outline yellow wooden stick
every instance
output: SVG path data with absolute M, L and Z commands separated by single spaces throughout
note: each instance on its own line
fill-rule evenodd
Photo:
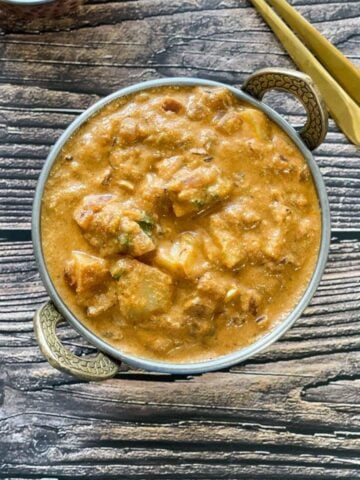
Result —
M 312 77 L 313 80 L 319 89 L 330 112 L 333 118 L 339 127 L 350 140 L 356 145 L 360 146 L 360 108 L 356 103 L 314 56 L 305 46 L 301 40 L 295 35 L 285 23 L 264 0 L 250 0 L 268 24 L 298 67 L 303 71 Z
M 319 61 L 338 82 L 357 104 L 360 104 L 360 70 L 312 25 L 306 20 L 285 0 L 268 0 L 268 2 L 274 9 L 285 21 L 290 28 L 303 40 L 306 45 L 316 56 Z

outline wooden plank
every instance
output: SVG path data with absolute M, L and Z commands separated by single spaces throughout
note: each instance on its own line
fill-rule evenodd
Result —
M 2 65 L 0 77 L 1 82 L 69 91 L 106 94 L 124 85 L 156 76 L 189 75 L 190 70 L 196 76 L 206 76 L 238 84 L 242 82 L 246 75 L 263 66 L 292 66 L 291 62 L 271 33 L 253 9 L 241 2 L 242 8 L 193 11 L 162 16 L 154 15 L 144 19 L 124 20 L 114 26 L 101 24 L 95 28 L 82 28 L 64 32 L 45 32 L 39 37 L 28 37 L 23 34 L 10 34 L 5 37 L 3 44 L 4 55 L 0 57 Z M 341 7 L 343 17 L 323 25 L 324 32 L 333 30 L 343 36 L 338 40 L 343 43 L 346 38 L 356 34 L 356 1 Z M 354 51 L 346 52 L 354 61 L 358 61 L 356 44 L 349 42 Z M 97 11 L 88 14 L 87 21 L 91 18 L 98 22 Z M 109 9 L 109 4 L 95 5 L 94 9 Z M 121 20 L 114 12 L 109 12 L 114 21 Z M 121 3 L 110 4 L 118 9 Z
M 6 364 L 2 370 L 0 428 L 0 452 L 3 462 L 1 469 L 8 474 L 51 475 L 58 477 L 89 476 L 93 478 L 134 478 L 147 472 L 150 478 L 185 474 L 187 478 L 230 478 L 274 478 L 282 472 L 290 478 L 353 478 L 359 464 L 360 441 L 358 407 L 349 393 L 356 384 L 360 357 L 357 351 L 355 355 L 341 354 L 318 356 L 308 359 L 238 367 L 231 373 L 223 372 L 165 382 L 140 373 L 126 373 L 102 384 L 79 382 L 54 370 L 46 363 L 22 364 L 15 367 Z M 323 389 L 335 382 L 342 402 L 329 403 Z M 214 382 L 222 387 L 214 390 Z M 341 387 L 345 376 L 346 388 Z M 270 476 L 264 477 L 266 467 Z
M 112 2 L 88 0 L 84 6 L 74 15 L 58 18 L 54 21 L 40 22 L 28 22 L 20 31 L 39 29 L 48 31 L 63 29 L 71 31 L 81 28 L 92 28 L 102 25 L 112 25 L 132 21 L 152 20 L 154 18 L 159 18 L 165 21 L 167 17 L 177 17 L 189 14 L 215 12 L 222 15 L 240 10 L 247 15 L 257 15 L 246 0 L 188 0 L 180 2 L 169 2 L 165 0 L 154 0 L 150 2 L 145 0 Z M 356 23 L 357 5 L 357 0 L 344 2 L 338 1 L 296 0 L 291 2 L 312 22 L 321 30 L 324 23 L 327 28 L 343 20 Z M 344 33 L 334 26 L 333 31 L 337 38 L 343 39 Z M 1 21 L 0 27 L 7 27 L 6 21 Z

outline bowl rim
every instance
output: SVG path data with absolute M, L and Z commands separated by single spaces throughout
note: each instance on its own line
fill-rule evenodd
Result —
M 320 170 L 311 153 L 304 144 L 294 128 L 274 110 L 262 102 L 255 99 L 238 88 L 217 81 L 187 77 L 171 77 L 142 82 L 120 89 L 98 101 L 87 109 L 70 124 L 55 143 L 50 152 L 41 171 L 37 185 L 33 203 L 32 226 L 32 238 L 36 262 L 44 285 L 50 297 L 59 311 L 70 324 L 94 346 L 111 357 L 135 367 L 157 372 L 186 375 L 203 373 L 227 368 L 244 361 L 265 349 L 281 337 L 294 323 L 300 316 L 311 300 L 321 279 L 325 267 L 330 246 L 330 238 L 331 232 L 329 204 L 324 182 Z M 41 205 L 44 188 L 49 174 L 62 148 L 75 131 L 96 113 L 112 101 L 141 91 L 165 86 L 197 86 L 224 87 L 230 90 L 238 98 L 260 109 L 286 133 L 302 153 L 310 169 L 316 189 L 321 211 L 321 239 L 317 261 L 314 271 L 307 287 L 294 309 L 282 320 L 277 323 L 271 330 L 251 344 L 228 354 L 208 360 L 180 363 L 153 360 L 134 355 L 120 350 L 106 342 L 85 326 L 70 310 L 57 292 L 47 270 L 42 250 L 41 237 Z

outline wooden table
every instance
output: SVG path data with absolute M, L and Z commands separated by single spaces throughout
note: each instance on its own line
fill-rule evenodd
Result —
M 0 230 L 0 479 L 60 479 L 77 478 L 104 479 L 315 479 L 359 479 L 360 458 L 360 155 L 331 122 L 325 143 L 314 152 L 326 182 L 332 210 L 333 234 L 328 266 L 315 298 L 301 319 L 280 341 L 248 362 L 226 371 L 193 377 L 174 377 L 126 369 L 114 379 L 99 384 L 83 382 L 54 370 L 41 356 L 32 331 L 32 314 L 47 298 L 34 262 L 30 232 L 31 203 L 37 179 L 52 144 L 76 115 L 101 97 L 131 83 L 159 77 L 184 75 L 210 78 L 240 86 L 248 74 L 261 67 L 273 66 L 292 67 L 291 61 L 253 8 L 244 0 L 148 0 L 108 2 L 92 0 L 74 17 L 49 24 L 47 33 L 8 32 L 0 37 Z M 360 54 L 359 1 L 325 0 L 295 0 L 300 11 L 357 63 Z M 300 107 L 276 94 L 270 99 L 273 105 L 294 124 L 305 120 Z M 62 340 L 77 353 L 93 351 L 69 327 L 59 328 Z M 55 27 L 67 27 L 67 31 L 55 31 Z

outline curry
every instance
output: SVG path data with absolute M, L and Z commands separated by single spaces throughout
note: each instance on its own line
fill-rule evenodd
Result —
M 176 87 L 155 88 L 113 101 L 81 126 L 63 148 L 50 173 L 44 192 L 41 215 L 42 246 L 47 268 L 53 283 L 66 305 L 81 322 L 105 341 L 124 352 L 147 358 L 180 363 L 210 359 L 223 355 L 250 344 L 266 333 L 292 311 L 307 287 L 316 265 L 321 235 L 321 215 L 315 187 L 307 164 L 302 155 L 285 133 L 260 110 L 238 99 L 226 88 Z

